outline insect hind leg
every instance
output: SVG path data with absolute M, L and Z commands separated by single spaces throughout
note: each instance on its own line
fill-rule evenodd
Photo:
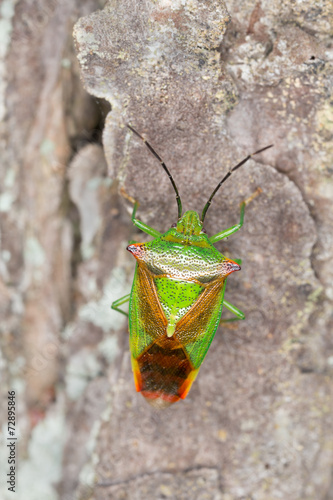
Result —
M 112 309 L 128 317 L 128 313 L 118 307 L 124 304 L 130 300 L 130 294 L 128 294 L 118 299 L 111 304 L 111 309 Z

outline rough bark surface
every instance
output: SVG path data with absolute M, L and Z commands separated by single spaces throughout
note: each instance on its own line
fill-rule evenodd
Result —
M 0 264 L 2 401 L 6 401 L 7 390 L 16 389 L 20 430 L 17 499 L 106 499 L 333 500 L 332 343 L 333 259 L 333 151 L 332 62 L 333 6 L 329 0 L 278 1 L 164 0 L 80 1 L 43 0 L 25 1 L 3 0 L 0 10 L 4 41 L 0 54 L 1 244 Z M 248 163 L 230 178 L 215 198 L 205 220 L 210 235 L 239 222 L 239 204 L 260 186 L 264 192 L 247 207 L 243 229 L 217 246 L 226 256 L 243 259 L 242 271 L 228 279 L 226 298 L 245 312 L 247 321 L 220 327 L 188 398 L 159 413 L 148 405 L 135 390 L 131 372 L 126 319 L 109 308 L 112 301 L 129 292 L 135 264 L 125 249 L 128 239 L 145 240 L 130 225 L 131 204 L 117 193 L 125 191 L 140 202 L 138 217 L 162 232 L 176 220 L 176 200 L 170 184 L 159 164 L 124 126 L 128 122 L 144 135 L 164 158 L 176 181 L 185 208 L 201 211 L 211 192 L 227 170 L 250 152 L 273 142 L 274 147 Z M 101 111 L 95 98 L 103 98 L 112 105 L 105 121 L 102 150 L 100 138 Z M 3 440 L 0 447 L 1 470 L 6 470 L 6 449 Z M 75 20 L 74 41 L 85 91 L 80 81 L 71 33 Z M 1 498 L 10 499 L 4 477 L 0 479 Z M 6 423 L 6 404 L 1 411 L 1 423 Z

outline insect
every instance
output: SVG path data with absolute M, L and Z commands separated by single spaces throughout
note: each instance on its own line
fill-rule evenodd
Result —
M 236 307 L 224 299 L 224 295 L 227 276 L 241 269 L 240 263 L 227 258 L 214 247 L 215 243 L 233 234 L 242 227 L 246 204 L 258 194 L 258 190 L 247 200 L 241 202 L 239 223 L 208 238 L 203 226 L 206 214 L 216 193 L 233 172 L 242 166 L 253 156 L 264 151 L 274 145 L 269 145 L 248 156 L 228 171 L 213 191 L 202 211 L 201 218 L 195 211 L 187 211 L 182 215 L 182 203 L 175 182 L 165 163 L 148 142 L 132 127 L 132 126 L 127 125 L 130 130 L 145 143 L 150 152 L 155 156 L 168 176 L 175 192 L 178 208 L 178 219 L 164 235 L 136 218 L 138 202 L 134 202 L 132 221 L 135 226 L 155 239 L 146 243 L 133 243 L 128 245 L 127 249 L 136 259 L 136 268 L 131 293 L 114 302 L 111 307 L 119 312 L 128 315 L 119 307 L 129 301 L 129 339 L 132 367 L 136 388 L 154 407 L 163 408 L 186 397 L 196 377 L 220 322 L 223 305 L 236 316 L 229 321 L 245 318 L 244 314 Z

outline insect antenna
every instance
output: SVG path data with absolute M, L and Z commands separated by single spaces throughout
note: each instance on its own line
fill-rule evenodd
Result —
M 204 207 L 201 218 L 201 222 L 203 222 L 205 218 L 208 209 L 211 204 L 213 198 L 224 182 L 230 177 L 232 173 L 243 165 L 252 157 L 274 146 L 273 145 L 273 144 L 270 145 L 265 147 L 249 155 L 240 162 L 235 166 L 229 170 L 219 183 L 212 193 L 208 201 Z
M 143 141 L 149 150 L 158 160 L 162 166 L 169 178 L 176 194 L 176 198 L 178 207 L 178 219 L 180 219 L 182 215 L 182 205 L 180 196 L 176 185 L 173 178 L 166 165 L 162 159 L 148 142 L 131 126 L 127 123 L 127 127 L 136 135 Z

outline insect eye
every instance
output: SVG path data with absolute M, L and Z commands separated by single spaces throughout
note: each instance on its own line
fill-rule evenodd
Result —
M 171 228 L 173 228 L 177 227 L 177 223 L 173 223 L 171 226 Z

